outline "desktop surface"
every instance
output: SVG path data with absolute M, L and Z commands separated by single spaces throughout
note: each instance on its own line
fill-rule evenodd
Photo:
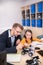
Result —
M 31 58 L 28 54 L 22 55 L 21 53 L 17 53 L 17 54 L 21 54 L 21 58 L 20 62 L 9 62 L 15 65 L 26 65 L 26 60 L 30 60 Z M 39 63 L 39 65 L 43 65 L 43 58 L 38 52 L 38 51 L 43 50 L 43 48 L 42 46 L 39 50 L 39 48 L 35 50 L 35 52 L 33 56 L 36 57 L 34 56 L 39 56 L 39 61 L 42 63 Z M 38 47 L 40 47 L 39 44 Z M 20 52 L 20 51 L 19 50 L 19 52 Z
M 27 54 L 23 55 L 21 55 L 21 59 L 20 62 L 9 62 L 12 63 L 14 65 L 26 65 L 26 60 L 30 60 L 32 58 Z M 41 55 L 40 57 L 40 53 L 39 55 L 36 51 L 34 55 L 35 56 L 39 56 L 39 60 L 41 63 L 42 64 L 39 63 L 39 65 L 43 65 L 43 57 Z

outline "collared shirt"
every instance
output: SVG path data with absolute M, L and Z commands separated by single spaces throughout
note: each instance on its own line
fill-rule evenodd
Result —
M 10 30 L 8 30 L 9 37 L 11 37 L 11 45 L 13 46 L 14 45 L 15 37 L 16 36 L 11 36 Z
M 26 40 L 26 38 L 24 38 L 21 40 L 21 44 L 25 44 L 27 40 L 28 45 L 29 44 L 31 44 L 31 40 L 30 39 Z M 41 42 L 41 40 L 37 38 L 33 38 L 33 41 L 36 41 Z

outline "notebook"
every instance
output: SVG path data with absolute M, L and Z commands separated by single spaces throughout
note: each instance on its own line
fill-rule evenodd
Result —
M 34 47 L 37 47 L 41 49 L 43 49 L 43 43 L 41 42 L 34 41 L 30 44 Z
M 21 54 L 7 54 L 6 61 L 9 62 L 20 62 L 21 58 Z

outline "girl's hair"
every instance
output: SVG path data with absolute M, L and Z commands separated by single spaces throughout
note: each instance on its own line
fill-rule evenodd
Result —
M 24 36 L 26 39 L 26 35 L 25 35 L 28 31 L 29 32 L 31 33 L 32 36 L 32 32 L 31 30 L 27 29 L 25 32 Z M 33 40 L 31 35 L 30 41 L 31 39 L 31 43 Z

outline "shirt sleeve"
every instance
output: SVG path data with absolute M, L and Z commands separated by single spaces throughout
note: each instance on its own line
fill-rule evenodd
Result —
M 22 44 L 26 43 L 25 40 L 25 38 L 23 38 L 20 43 Z
M 33 38 L 33 41 L 36 41 L 41 42 L 41 39 L 35 38 Z
M 21 35 L 18 35 L 17 37 L 17 41 L 19 38 L 21 40 L 22 39 Z

